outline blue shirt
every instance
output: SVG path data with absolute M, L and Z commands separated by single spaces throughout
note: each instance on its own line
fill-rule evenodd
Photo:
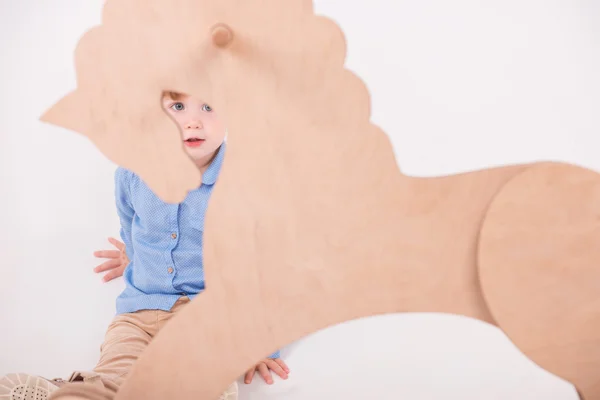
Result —
M 116 302 L 117 314 L 130 313 L 145 309 L 169 311 L 180 297 L 186 296 L 192 299 L 205 288 L 203 264 L 203 233 L 205 216 L 209 198 L 224 159 L 225 145 L 224 143 L 203 175 L 202 186 L 188 193 L 184 201 L 178 204 L 168 204 L 159 199 L 147 185 L 134 173 L 119 167 L 115 174 L 115 194 L 118 214 L 121 224 L 120 235 L 126 246 L 126 252 L 130 262 L 123 274 L 126 286 Z M 279 357 L 278 351 L 271 358 Z

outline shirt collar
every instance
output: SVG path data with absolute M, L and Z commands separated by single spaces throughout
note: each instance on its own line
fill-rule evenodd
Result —
M 223 162 L 225 149 L 226 145 L 224 141 L 218 150 L 216 155 L 204 173 L 202 177 L 202 184 L 210 185 L 214 185 L 216 181 L 220 171 Z

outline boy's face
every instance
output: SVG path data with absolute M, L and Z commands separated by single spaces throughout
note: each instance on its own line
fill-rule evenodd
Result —
M 226 134 L 226 129 L 223 123 L 209 105 L 196 98 L 180 94 L 174 100 L 168 93 L 163 96 L 163 106 L 168 113 L 180 128 L 182 133 L 182 138 L 187 152 L 192 159 L 198 163 L 202 164 L 207 163 L 215 152 L 223 142 Z

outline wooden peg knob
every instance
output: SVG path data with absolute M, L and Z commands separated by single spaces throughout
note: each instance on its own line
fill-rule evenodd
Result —
M 223 24 L 216 24 L 212 29 L 212 39 L 214 44 L 219 47 L 225 47 L 232 41 L 233 37 L 233 33 L 231 29 L 227 25 Z

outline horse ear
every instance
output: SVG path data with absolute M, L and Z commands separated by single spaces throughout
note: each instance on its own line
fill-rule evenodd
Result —
M 85 102 L 81 100 L 79 93 L 76 90 L 69 93 L 60 99 L 40 116 L 40 121 L 49 124 L 83 134 L 89 130 L 89 120 L 84 117 L 89 110 L 86 106 Z

